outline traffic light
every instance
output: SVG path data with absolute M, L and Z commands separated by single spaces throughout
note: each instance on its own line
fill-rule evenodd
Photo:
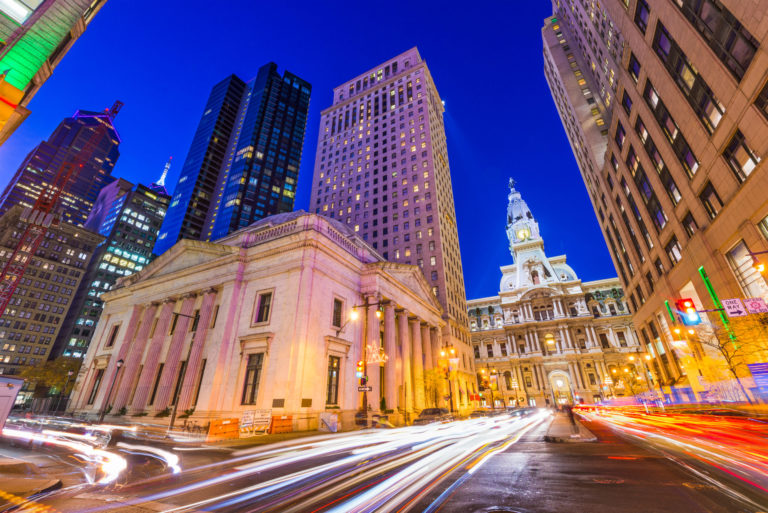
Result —
M 361 360 L 357 362 L 356 377 L 361 378 L 363 377 L 364 373 L 364 362 Z
M 680 313 L 684 325 L 689 326 L 701 324 L 701 318 L 698 312 L 692 299 L 688 298 L 677 299 L 676 304 L 677 308 Z
M 762 274 L 764 273 L 766 269 L 766 265 L 765 264 L 761 262 L 756 260 L 754 263 L 754 268 L 757 272 Z

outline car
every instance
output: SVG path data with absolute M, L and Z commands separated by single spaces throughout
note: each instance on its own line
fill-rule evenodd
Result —
M 420 425 L 440 422 L 453 421 L 453 416 L 446 408 L 427 408 L 422 410 L 418 417 L 413 422 L 414 425 Z

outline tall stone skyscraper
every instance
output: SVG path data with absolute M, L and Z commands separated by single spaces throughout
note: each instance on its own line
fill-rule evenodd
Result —
M 114 126 L 114 117 L 121 104 L 117 102 L 111 111 L 99 112 L 79 110 L 74 115 L 63 120 L 47 141 L 43 141 L 30 152 L 19 167 L 0 197 L 0 216 L 17 204 L 27 208 L 33 206 L 41 191 L 51 183 L 64 163 L 82 164 L 74 173 L 60 197 L 58 207 L 63 220 L 79 226 L 84 224 L 102 187 L 114 180 L 111 173 L 119 156 L 120 138 Z
M 709 346 L 681 339 L 673 330 L 675 313 L 667 310 L 664 301 L 691 297 L 699 309 L 719 308 L 719 298 L 768 297 L 768 283 L 752 264 L 767 256 L 753 254 L 768 249 L 768 172 L 763 161 L 768 150 L 768 27 L 765 14 L 752 3 L 733 0 L 627 0 L 586 4 L 574 0 L 553 0 L 553 13 L 542 29 L 545 74 L 612 257 L 629 300 L 636 329 L 655 362 L 655 370 L 668 383 L 697 389 L 699 376 L 689 377 L 682 358 L 696 359 Z M 705 321 L 696 337 L 707 337 L 707 326 L 723 324 L 724 317 L 717 313 L 701 313 Z M 725 377 L 705 376 L 704 382 L 713 382 Z
M 449 341 L 467 351 L 469 361 L 463 368 L 471 368 L 466 300 L 443 118 L 444 107 L 428 68 L 415 47 L 334 88 L 333 105 L 322 111 L 310 205 L 312 211 L 335 218 L 348 225 L 387 259 L 393 262 L 419 265 L 444 309 L 447 320 Z
M 293 207 L 312 85 L 287 71 L 280 75 L 274 62 L 260 67 L 256 78 L 247 83 L 233 74 L 213 87 L 172 197 L 171 204 L 154 251 L 160 255 L 181 239 L 215 240 L 269 215 L 291 211 Z
M 3 44 L 0 50 L 0 106 L 0 145 L 10 136 L 29 114 L 28 104 L 63 58 L 106 2 L 106 0 L 8 0 L 0 2 L 0 40 Z

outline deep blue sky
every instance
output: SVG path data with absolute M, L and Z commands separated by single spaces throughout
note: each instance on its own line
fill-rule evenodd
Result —
M 568 262 L 584 281 L 616 275 L 543 75 L 540 26 L 552 10 L 548 1 L 491 0 L 463 8 L 449 2 L 431 1 L 351 2 L 222 0 L 154 1 L 110 0 L 31 103 L 32 115 L 0 149 L 0 185 L 5 185 L 27 152 L 77 109 L 101 110 L 119 99 L 126 103 L 115 122 L 122 138 L 121 155 L 113 174 L 134 181 L 150 182 L 158 177 L 169 154 L 176 160 L 167 183 L 172 191 L 211 87 L 231 72 L 250 80 L 262 64 L 271 60 L 312 83 L 313 89 L 295 208 L 308 208 L 320 111 L 332 102 L 332 88 L 415 45 L 427 62 L 446 107 L 445 121 L 467 295 L 470 299 L 497 294 L 501 267 L 512 263 L 505 234 L 507 182 L 512 175 L 540 224 L 549 255 L 568 253 Z

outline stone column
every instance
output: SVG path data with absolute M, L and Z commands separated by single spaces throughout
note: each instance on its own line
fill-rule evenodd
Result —
M 131 406 L 136 410 L 143 410 L 147 404 L 150 397 L 152 387 L 156 378 L 156 373 L 159 363 L 159 356 L 163 346 L 163 342 L 168 333 L 172 320 L 175 304 L 175 300 L 168 300 L 163 304 L 160 315 L 147 351 L 144 365 Z
M 414 406 L 416 410 L 423 410 L 425 403 L 424 379 L 423 372 L 423 353 L 420 323 L 418 319 L 410 319 L 410 323 L 413 352 L 414 398 Z
M 396 367 L 398 359 L 396 343 L 395 308 L 393 302 L 388 302 L 384 308 L 384 349 L 389 358 L 385 365 L 385 385 L 384 395 L 387 408 L 395 411 L 397 404 L 397 389 L 398 385 L 397 378 Z
M 367 393 L 367 397 L 368 403 L 374 412 L 380 410 L 381 386 L 380 380 L 381 364 L 379 362 L 367 363 L 366 370 L 368 378 L 368 384 L 373 390 Z M 373 305 L 368 307 L 367 325 L 367 346 L 366 351 L 378 352 L 380 348 L 380 325 L 379 318 L 375 315 L 378 309 L 378 305 Z M 366 358 L 370 362 L 372 354 L 368 353 Z M 369 297 L 369 301 L 375 302 L 375 299 Z
M 439 367 L 440 352 L 442 348 L 441 337 L 439 333 L 439 328 L 435 327 L 429 327 L 429 332 L 431 344 L 431 348 L 433 360 L 433 366 L 438 369 Z
M 533 333 L 535 345 L 537 351 L 542 352 L 542 349 L 538 334 L 537 330 L 536 332 L 535 330 Z
M 421 331 L 421 335 L 423 350 L 425 357 L 425 364 L 424 366 L 425 370 L 430 370 L 434 368 L 433 357 L 433 351 L 429 327 L 426 323 L 421 323 L 420 327 Z
M 403 404 L 399 404 L 408 414 L 413 410 L 413 384 L 411 372 L 412 355 L 410 335 L 408 323 L 408 312 L 400 309 L 397 313 L 397 320 L 402 356 L 402 374 L 403 396 Z
M 531 351 L 530 347 L 530 343 L 529 334 L 526 330 L 526 332 L 524 332 L 525 344 L 525 352 L 528 353 Z
M 135 337 L 130 346 L 130 351 L 125 354 L 124 359 L 124 364 L 121 370 L 122 377 L 120 381 L 126 386 L 115 387 L 115 397 L 113 404 L 114 406 L 112 411 L 115 412 L 126 405 L 128 397 L 131 392 L 131 384 L 139 370 L 144 351 L 147 341 L 148 335 L 152 326 L 157 306 L 153 304 L 145 310 L 140 326 L 135 333 Z
M 564 329 L 568 343 L 570 348 L 575 349 L 576 349 L 575 341 L 573 339 L 571 335 L 570 329 L 567 325 Z
M 214 304 L 217 294 L 216 290 L 209 290 L 204 295 L 200 311 L 200 316 L 197 329 L 194 336 L 192 344 L 192 348 L 186 370 L 184 380 L 180 393 L 177 410 L 183 411 L 193 406 L 194 395 L 196 384 L 199 380 L 200 368 L 205 341 L 209 329 L 211 324 L 214 311 Z
M 161 410 L 170 405 L 168 401 L 172 401 L 172 394 L 174 390 L 178 385 L 177 380 L 179 376 L 180 363 L 182 358 L 186 358 L 186 348 L 184 343 L 187 337 L 188 329 L 193 320 L 188 317 L 192 315 L 196 299 L 196 295 L 190 295 L 183 299 L 180 311 L 180 315 L 177 321 L 176 328 L 172 337 L 168 352 L 165 358 L 165 363 L 153 407 L 154 410 Z
M 609 331 L 609 342 L 614 348 L 618 348 L 619 346 L 617 338 L 614 331 L 612 327 L 609 326 L 608 333 Z

